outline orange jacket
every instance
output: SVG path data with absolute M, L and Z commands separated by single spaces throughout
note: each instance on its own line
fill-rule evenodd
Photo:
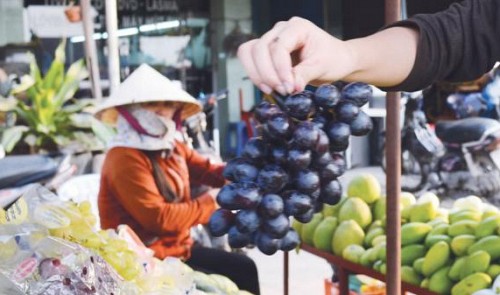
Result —
M 108 151 L 102 170 L 98 202 L 101 225 L 102 229 L 115 228 L 121 224 L 128 224 L 148 246 L 155 251 L 155 256 L 161 258 L 172 256 L 188 259 L 193 242 L 190 236 L 190 229 L 193 225 L 207 223 L 212 213 L 215 209 L 215 202 L 211 196 L 206 194 L 192 200 L 190 194 L 190 181 L 215 187 L 221 187 L 224 183 L 222 172 L 224 165 L 212 163 L 207 159 L 178 141 L 171 155 L 164 159 L 160 158 L 159 162 L 173 191 L 180 198 L 179 202 L 173 203 L 168 203 L 159 192 L 152 173 L 152 164 L 145 154 L 136 149 L 123 147 L 115 147 Z

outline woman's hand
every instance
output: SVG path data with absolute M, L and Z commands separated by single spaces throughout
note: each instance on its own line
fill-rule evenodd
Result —
M 356 81 L 364 82 L 378 86 L 391 86 L 398 85 L 407 78 L 415 62 L 419 33 L 417 29 L 409 27 L 392 27 L 362 38 L 345 41 L 337 39 L 305 19 L 294 17 L 288 21 L 280 22 L 260 38 L 249 41 L 241 45 L 238 50 L 238 55 L 253 83 L 259 87 L 263 92 L 268 94 L 274 90 L 284 95 L 303 90 L 307 84 L 317 85 L 342 80 L 347 82 Z
M 255 39 L 241 45 L 238 50 L 238 56 L 243 64 L 251 80 L 265 93 L 269 94 L 273 89 L 284 95 L 290 93 L 303 90 L 307 83 L 316 85 L 341 79 L 355 70 L 355 57 L 348 44 L 330 35 L 309 21 L 298 17 L 294 17 L 288 21 L 279 22 L 259 39 Z

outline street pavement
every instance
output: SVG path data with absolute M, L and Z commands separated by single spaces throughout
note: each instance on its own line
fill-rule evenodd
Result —
M 325 295 L 324 280 L 332 277 L 333 272 L 329 264 L 322 258 L 316 256 L 304 251 L 296 252 L 292 250 L 289 254 L 289 295 Z M 282 250 L 271 256 L 264 255 L 256 248 L 248 250 L 248 255 L 256 262 L 259 273 L 259 278 L 262 295 L 277 295 L 284 294 L 284 256 Z M 380 167 L 365 167 L 348 170 L 342 177 L 339 178 L 344 188 L 345 188 L 352 177 L 361 173 L 371 173 L 378 179 L 382 187 L 382 191 L 385 191 L 385 174 Z

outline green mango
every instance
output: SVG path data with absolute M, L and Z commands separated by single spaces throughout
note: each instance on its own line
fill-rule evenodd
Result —
M 473 273 L 487 272 L 491 259 L 490 255 L 485 251 L 480 250 L 480 251 L 475 252 L 466 257 L 465 262 L 463 266 L 461 271 L 460 278 L 463 279 Z
M 413 222 L 405 224 L 401 228 L 401 246 L 418 243 L 424 240 L 428 233 L 432 230 L 431 226 L 425 223 L 417 222 Z
M 475 230 L 479 223 L 477 221 L 469 220 L 460 220 L 450 225 L 448 229 L 448 233 L 451 237 L 455 237 L 461 235 L 467 234 L 471 235 L 475 235 Z
M 358 245 L 362 245 L 365 235 L 363 229 L 354 220 L 342 221 L 334 233 L 331 246 L 332 246 L 332 252 L 336 255 L 341 256 L 344 249 L 348 246 L 354 244 Z
M 470 254 L 482 250 L 486 251 L 490 256 L 492 261 L 495 261 L 500 258 L 500 236 L 489 236 L 479 240 L 468 248 L 467 253 Z
M 315 213 L 311 221 L 303 225 L 301 229 L 301 240 L 305 243 L 309 245 L 313 245 L 313 243 L 314 233 L 317 227 L 321 222 L 324 216 L 320 213 Z
M 443 241 L 449 244 L 451 243 L 451 239 L 449 236 L 445 235 L 436 235 L 430 236 L 429 234 L 426 238 L 425 242 L 425 246 L 428 248 L 430 248 L 435 244 L 440 241 Z
M 495 235 L 496 231 L 500 226 L 500 215 L 496 215 L 487 218 L 481 221 L 478 225 L 475 230 L 475 235 L 477 238 L 481 238 L 492 235 Z
M 412 265 L 415 270 L 419 273 L 422 274 L 422 268 L 424 260 L 425 260 L 424 257 L 423 257 L 416 259 L 413 264 L 414 265 Z
M 451 295 L 470 295 L 477 291 L 490 287 L 492 281 L 491 277 L 484 273 L 474 273 L 461 280 L 461 281 L 454 285 L 451 291 Z
M 463 257 L 461 257 L 454 261 L 449 271 L 448 276 L 451 280 L 455 281 L 455 282 L 460 280 L 461 273 L 467 257 L 465 256 Z
M 422 271 L 425 276 L 429 277 L 433 274 L 438 270 L 443 267 L 449 262 L 450 256 L 450 247 L 445 241 L 440 241 L 431 247 L 427 253 L 426 253 L 422 267 Z
M 449 214 L 449 218 L 450 224 L 453 224 L 460 221 L 465 220 L 475 221 L 477 222 L 481 221 L 482 213 L 478 211 L 474 210 L 463 209 L 453 213 Z
M 364 244 L 367 246 L 371 246 L 372 245 L 372 241 L 378 236 L 384 235 L 385 233 L 384 229 L 380 227 L 378 227 L 368 231 L 366 235 L 364 240 Z
M 401 264 L 407 266 L 411 266 L 414 262 L 416 260 L 425 256 L 426 252 L 426 248 L 422 245 L 416 244 L 412 244 L 414 245 L 408 245 L 403 247 L 401 251 Z
M 476 241 L 476 237 L 473 235 L 469 235 L 465 234 L 467 235 L 460 235 L 453 238 L 451 242 L 451 248 L 453 252 L 456 256 L 461 256 L 466 255 L 469 247 L 473 245 Z
M 490 277 L 495 278 L 499 276 L 500 274 L 500 265 L 498 264 L 493 264 L 489 266 L 487 270 L 487 273 Z
M 453 283 L 448 276 L 448 273 L 450 269 L 449 265 L 448 267 L 441 268 L 441 269 L 437 271 L 430 277 L 429 281 L 429 285 L 428 289 L 439 294 L 449 294 L 449 293 L 453 286 Z
M 334 233 L 338 225 L 338 222 L 336 217 L 327 216 L 319 223 L 314 231 L 313 238 L 312 242 L 313 242 L 314 247 L 320 250 L 331 252 L 331 242 L 333 238 Z
M 412 267 L 408 266 L 404 265 L 406 266 L 402 266 L 401 271 L 401 278 L 404 282 L 418 286 L 422 280 L 422 278 L 419 273 L 416 272 Z

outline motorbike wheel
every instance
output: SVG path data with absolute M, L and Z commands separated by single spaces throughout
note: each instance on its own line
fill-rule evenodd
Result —
M 496 167 L 495 163 L 487 156 L 481 155 L 474 158 L 479 167 L 481 167 L 483 174 L 477 177 L 477 187 L 481 196 L 488 198 L 493 197 L 498 198 L 500 191 L 500 171 Z
M 405 149 L 401 151 L 401 190 L 409 192 L 417 192 L 423 189 L 426 184 L 427 176 L 424 170 L 423 164 L 419 160 L 410 150 Z M 385 173 L 386 171 L 386 159 L 385 142 L 384 142 L 381 149 L 380 164 Z

